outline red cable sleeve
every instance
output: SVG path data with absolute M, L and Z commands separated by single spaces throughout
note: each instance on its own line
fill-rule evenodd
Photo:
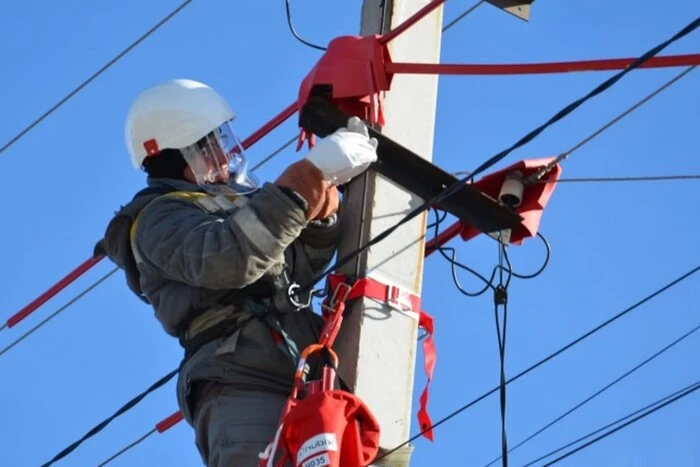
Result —
M 621 70 L 633 63 L 638 58 L 622 58 L 618 59 L 608 59 L 564 62 L 520 64 L 440 64 L 418 63 L 386 63 L 386 73 L 405 74 L 430 74 L 453 75 L 505 75 L 558 73 L 596 71 Z M 685 55 L 677 55 L 653 57 L 646 62 L 639 66 L 639 68 L 656 68 L 700 65 L 700 54 L 687 54 Z
M 298 109 L 298 101 L 295 101 L 253 133 L 241 143 L 244 149 L 247 149 L 291 117 Z
M 75 280 L 104 258 L 102 255 L 88 259 L 72 271 L 41 295 L 7 320 L 7 327 L 11 328 L 31 314 L 38 308 L 56 295 Z
M 155 428 L 158 433 L 162 433 L 166 431 L 184 419 L 183 414 L 179 411 L 177 411 L 156 424 Z

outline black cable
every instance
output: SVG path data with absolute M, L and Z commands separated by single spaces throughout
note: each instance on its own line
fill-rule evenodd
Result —
M 110 423 L 115 419 L 125 413 L 136 405 L 149 394 L 164 385 L 178 373 L 179 368 L 172 371 L 157 381 L 142 393 L 132 399 L 114 413 L 114 414 L 97 425 L 85 434 L 82 438 L 68 446 L 49 461 L 40 467 L 47 467 L 59 460 L 65 457 L 77 448 L 81 444 L 101 431 Z
M 0 148 L 0 153 L 2 153 L 35 127 L 84 88 L 91 82 L 122 58 L 176 15 L 194 0 L 186 0 L 145 33 L 96 72 L 53 106 Z
M 505 260 L 513 277 L 521 279 L 531 279 L 536 277 L 540 275 L 546 268 L 550 260 L 551 254 L 551 246 L 548 241 L 544 235 L 538 232 L 537 237 L 541 239 L 545 247 L 546 256 L 542 266 L 535 272 L 531 274 L 521 274 L 514 271 L 510 265 L 510 259 L 508 254 L 507 249 L 504 248 L 504 252 Z
M 583 406 L 590 402 L 603 393 L 648 364 L 652 361 L 665 353 L 699 330 L 700 326 L 697 326 L 692 329 L 681 336 L 626 372 L 591 395 L 551 421 L 508 450 L 512 452 L 528 442 Z M 502 457 L 498 457 L 487 464 L 483 467 L 489 467 L 498 461 Z M 533 462 L 536 462 L 543 459 L 541 458 Z M 563 449 L 570 446 L 566 445 Z
M 643 407 L 600 428 L 585 435 L 580 437 L 575 440 L 536 459 L 521 467 L 528 467 L 582 441 L 595 435 L 613 426 L 639 414 L 646 410 L 670 399 L 682 393 L 688 389 L 700 384 L 700 380 L 676 392 Z
M 307 46 L 315 49 L 323 51 L 327 50 L 326 48 L 312 43 L 305 40 L 299 35 L 295 29 L 293 24 L 291 11 L 290 0 L 285 0 L 286 13 L 287 23 L 291 33 L 298 41 Z
M 501 243 L 501 239 L 499 235 L 498 251 L 499 249 L 499 283 L 494 290 L 494 311 L 499 350 L 500 372 L 500 381 L 499 386 L 501 423 L 502 453 L 503 467 L 508 467 L 508 449 L 506 423 L 506 387 L 507 383 L 505 373 L 505 351 L 506 347 L 507 315 L 508 293 L 506 284 L 510 282 L 510 277 L 511 271 L 508 269 L 509 276 L 507 282 L 504 282 L 503 276 L 506 271 L 503 266 L 505 246 Z M 502 330 L 499 320 L 499 307 L 503 306 L 503 323 Z
M 611 424 L 612 425 L 619 423 L 624 420 L 633 416 L 637 413 L 650 407 L 656 406 L 629 420 L 623 424 L 586 443 L 546 464 L 541 467 L 547 467 L 553 465 L 570 456 L 598 442 L 632 424 L 677 401 L 687 396 L 700 389 L 700 381 L 699 381 L 683 389 L 661 399 L 640 410 L 619 419 Z M 592 436 L 591 433 L 583 438 Z M 601 431 L 600 429 L 595 432 Z
M 513 270 L 509 256 L 505 247 L 503 253 L 505 262 L 508 266 L 499 265 L 494 268 L 489 279 L 474 269 L 456 260 L 456 249 L 451 247 L 447 247 L 436 244 L 435 248 L 451 265 L 452 278 L 455 286 L 459 292 L 469 297 L 476 297 L 482 295 L 490 289 L 495 290 L 493 283 L 499 270 L 502 270 L 508 273 L 508 279 L 505 285 L 509 284 L 511 277 L 523 279 L 531 279 L 540 275 L 546 268 L 549 262 L 551 254 L 551 247 L 543 234 L 537 232 L 537 235 L 544 243 L 546 250 L 546 256 L 543 264 L 535 273 L 529 274 L 519 274 Z M 466 271 L 478 278 L 486 285 L 476 292 L 469 292 L 462 286 L 457 273 L 458 268 Z M 428 225 L 428 229 L 434 229 L 434 241 L 439 237 L 439 230 L 441 223 L 445 220 L 446 214 L 439 218 L 438 209 L 433 208 L 436 217 L 436 221 Z M 449 252 L 450 256 L 446 253 Z
M 456 260 L 456 249 L 451 247 L 445 247 L 436 243 L 436 249 L 451 265 L 451 273 L 454 284 L 460 293 L 470 297 L 475 297 L 481 295 L 490 289 L 494 289 L 493 283 L 498 268 L 494 269 L 491 276 L 488 280 L 477 271 Z M 481 280 L 486 285 L 482 289 L 476 292 L 470 292 L 463 288 L 459 280 L 457 272 L 457 268 L 465 270 Z M 436 240 L 439 236 L 439 228 L 441 224 L 445 219 L 447 214 L 440 219 L 437 209 L 433 208 L 436 217 L 436 221 L 430 225 L 434 230 L 434 237 Z M 451 256 L 448 256 L 445 252 L 450 251 Z
M 648 295 L 631 306 L 620 312 L 559 349 L 508 380 L 505 384 L 509 384 L 519 379 L 578 344 L 629 313 L 688 278 L 700 270 L 700 264 L 689 271 L 652 293 Z M 456 416 L 485 399 L 499 390 L 500 386 L 497 386 L 439 420 L 430 427 L 426 428 L 403 443 L 378 457 L 371 463 L 374 463 L 421 437 L 425 432 L 447 422 Z
M 508 155 L 514 150 L 532 141 L 547 128 L 568 115 L 588 100 L 610 88 L 627 73 L 644 63 L 674 42 L 693 31 L 700 26 L 700 16 L 670 39 L 650 50 L 637 59 L 624 70 L 607 80 L 585 96 L 570 104 L 560 111 L 548 121 L 525 136 L 512 146 L 489 159 L 468 175 L 449 186 L 438 195 L 411 211 L 402 219 L 393 226 L 385 230 L 356 250 L 346 254 L 323 272 L 315 276 L 311 281 L 300 288 L 300 293 L 307 293 L 319 282 L 324 279 L 333 271 L 338 269 L 348 263 L 371 247 L 384 240 L 399 228 L 433 206 L 457 192 L 464 184 L 473 179 L 476 175 L 497 163 Z

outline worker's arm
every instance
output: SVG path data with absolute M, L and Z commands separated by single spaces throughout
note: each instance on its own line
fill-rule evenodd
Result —
M 142 257 L 149 266 L 157 269 L 168 279 L 210 289 L 227 289 L 240 288 L 255 282 L 274 264 L 283 260 L 284 251 L 300 234 L 307 224 L 306 214 L 300 205 L 274 184 L 265 183 L 258 193 L 226 218 L 222 218 L 206 213 L 190 201 L 168 197 L 157 199 L 142 211 L 135 233 L 137 246 Z

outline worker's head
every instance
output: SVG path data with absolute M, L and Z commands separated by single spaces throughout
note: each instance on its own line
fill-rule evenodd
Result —
M 144 169 L 152 178 L 179 178 L 195 183 L 212 192 L 244 194 L 256 190 L 258 182 L 249 172 L 247 159 L 243 148 L 231 125 L 236 115 L 222 96 L 208 86 L 192 80 L 178 79 L 152 86 L 140 94 L 129 110 L 125 128 L 126 141 L 134 167 Z

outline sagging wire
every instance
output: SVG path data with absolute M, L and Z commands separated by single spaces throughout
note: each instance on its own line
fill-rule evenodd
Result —
M 290 0 L 285 0 L 286 16 L 289 29 L 292 34 L 298 41 L 307 46 L 314 49 L 323 51 L 327 50 L 326 47 L 320 46 L 313 43 L 307 41 L 300 36 L 297 32 L 293 24 L 292 16 L 291 11 Z
M 696 326 L 678 338 L 618 377 L 591 395 L 551 421 L 536 431 L 508 450 L 508 454 L 527 443 L 571 414 L 596 398 L 622 381 L 647 365 L 657 358 L 664 354 L 699 330 L 700 326 Z M 489 467 L 501 459 L 501 457 L 497 457 L 483 467 Z M 537 462 L 545 458 L 542 457 L 532 462 Z M 559 450 L 564 450 L 568 445 Z M 579 438 L 575 443 L 581 440 Z M 554 453 L 550 453 L 547 457 Z
M 662 287 L 656 290 L 587 332 L 537 362 L 506 381 L 506 384 L 510 384 L 518 380 L 577 345 L 591 336 L 596 334 L 613 323 L 632 312 L 638 309 L 643 305 L 681 283 L 700 271 L 700 264 L 693 268 Z M 422 436 L 428 431 L 448 422 L 463 412 L 500 390 L 500 385 L 495 387 L 473 400 L 462 406 L 418 433 L 399 445 L 383 453 L 372 461 L 367 467 L 377 462 L 416 440 Z
M 700 380 L 696 382 L 627 415 L 574 441 L 535 460 L 522 467 L 527 467 L 533 464 L 567 448 L 577 443 L 593 436 L 607 429 L 620 423 L 622 424 L 611 430 L 606 432 L 582 445 L 544 465 L 541 467 L 547 467 L 555 464 L 588 447 L 640 420 L 667 406 L 672 404 L 700 389 Z
M 169 21 L 187 6 L 194 0 L 187 0 L 182 3 L 136 40 L 121 52 L 73 90 L 11 139 L 0 148 L 0 154 L 15 143 L 45 119 L 98 77 L 127 54 Z

